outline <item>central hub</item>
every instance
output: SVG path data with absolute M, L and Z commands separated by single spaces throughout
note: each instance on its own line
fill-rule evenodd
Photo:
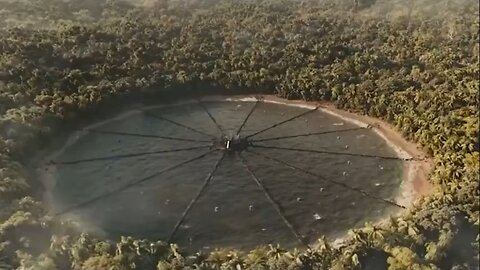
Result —
M 226 137 L 226 136 L 221 138 L 217 143 L 217 147 L 224 150 L 232 152 L 240 152 L 247 148 L 249 144 L 248 140 L 246 138 L 242 138 L 237 135 L 238 136 Z

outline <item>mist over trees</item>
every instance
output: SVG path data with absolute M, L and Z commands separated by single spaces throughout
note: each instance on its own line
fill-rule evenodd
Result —
M 479 22 L 478 1 L 380 1 L 344 1 L 241 1 L 217 0 L 195 1 L 123 1 L 0 0 L 0 269 L 249 269 L 478 269 L 479 235 Z M 126 236 L 114 242 L 85 234 L 75 224 L 52 217 L 41 198 L 41 185 L 31 177 L 26 166 L 28 159 L 65 128 L 73 128 L 77 119 L 94 115 L 100 108 L 140 96 L 161 98 L 163 94 L 201 93 L 209 89 L 232 93 L 272 93 L 285 98 L 330 101 L 338 107 L 380 118 L 394 125 L 407 138 L 418 143 L 433 158 L 434 168 L 429 178 L 434 188 L 431 194 L 421 199 L 402 216 L 392 218 L 384 225 L 367 224 L 361 229 L 352 230 L 345 244 L 334 248 L 323 238 L 310 250 L 285 250 L 276 246 L 260 247 L 249 252 L 218 250 L 208 254 L 185 254 L 180 247 L 159 241 L 136 239 Z

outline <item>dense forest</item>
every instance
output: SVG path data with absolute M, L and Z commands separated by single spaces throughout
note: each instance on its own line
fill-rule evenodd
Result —
M 162 1 L 126 2 L 106 0 L 96 1 L 28 0 L 22 1 L 0 0 L 0 269 L 44 270 L 57 269 L 399 269 L 479 269 L 479 4 L 477 0 L 455 1 L 400 0 L 394 1 L 286 1 L 280 0 L 246 1 L 213 0 L 209 1 Z M 42 187 L 29 174 L 25 165 L 30 157 L 66 126 L 74 126 L 76 119 L 90 115 L 102 108 L 137 97 L 212 93 L 269 93 L 290 99 L 321 100 L 330 101 L 340 108 L 380 118 L 394 125 L 406 138 L 419 144 L 433 159 L 434 167 L 429 177 L 434 191 L 419 200 L 400 217 L 393 217 L 383 225 L 366 224 L 364 228 L 351 230 L 345 243 L 335 248 L 323 237 L 311 250 L 285 250 L 278 246 L 259 247 L 249 252 L 218 250 L 208 253 L 185 254 L 178 245 L 124 236 L 116 242 L 95 237 L 84 233 L 73 223 L 50 216 L 38 191 Z

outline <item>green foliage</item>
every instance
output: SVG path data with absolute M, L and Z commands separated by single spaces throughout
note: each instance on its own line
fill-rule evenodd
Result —
M 0 267 L 6 265 L 24 269 L 376 269 L 374 257 L 380 254 L 379 265 L 388 265 L 389 269 L 478 269 L 478 256 L 456 252 L 469 250 L 478 255 L 479 197 L 479 70 L 478 1 L 466 0 L 455 6 L 447 1 L 394 1 L 390 3 L 379 1 L 249 1 L 204 0 L 186 4 L 182 1 L 150 1 L 147 8 L 122 1 L 71 1 L 49 0 L 21 1 L 0 0 Z M 182 95 L 211 89 L 232 93 L 274 93 L 281 97 L 332 101 L 337 107 L 377 117 L 393 124 L 407 138 L 418 143 L 433 158 L 434 168 L 429 178 L 435 191 L 420 200 L 407 212 L 383 225 L 366 224 L 363 228 L 352 230 L 349 239 L 340 247 L 332 248 L 324 238 L 312 249 L 288 251 L 276 246 L 261 247 L 245 253 L 231 250 L 217 250 L 207 254 L 183 254 L 176 245 L 124 237 L 116 243 L 100 240 L 82 233 L 72 224 L 50 218 L 33 189 L 39 184 L 29 178 L 23 163 L 60 128 L 74 126 L 75 120 L 127 99 L 144 96 L 160 97 L 165 93 Z
M 409 269 L 420 270 L 434 270 L 439 269 L 433 265 L 424 263 L 418 258 L 416 254 L 409 249 L 405 247 L 394 247 L 391 251 L 391 256 L 387 260 L 389 265 L 388 269 L 391 270 Z

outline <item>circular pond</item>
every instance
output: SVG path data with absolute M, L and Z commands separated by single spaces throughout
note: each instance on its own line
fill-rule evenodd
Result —
M 348 121 L 318 107 L 292 106 L 252 99 L 190 102 L 144 108 L 127 112 L 112 119 L 95 124 L 73 134 L 65 145 L 49 157 L 49 164 L 40 168 L 50 187 L 46 192 L 55 215 L 68 217 L 88 228 L 112 238 L 125 235 L 175 242 L 192 250 L 217 247 L 248 248 L 263 244 L 279 243 L 287 247 L 306 245 L 314 242 L 319 236 L 338 237 L 350 228 L 362 225 L 369 220 L 374 220 L 400 207 L 394 202 L 402 179 L 404 161 L 372 127 Z

